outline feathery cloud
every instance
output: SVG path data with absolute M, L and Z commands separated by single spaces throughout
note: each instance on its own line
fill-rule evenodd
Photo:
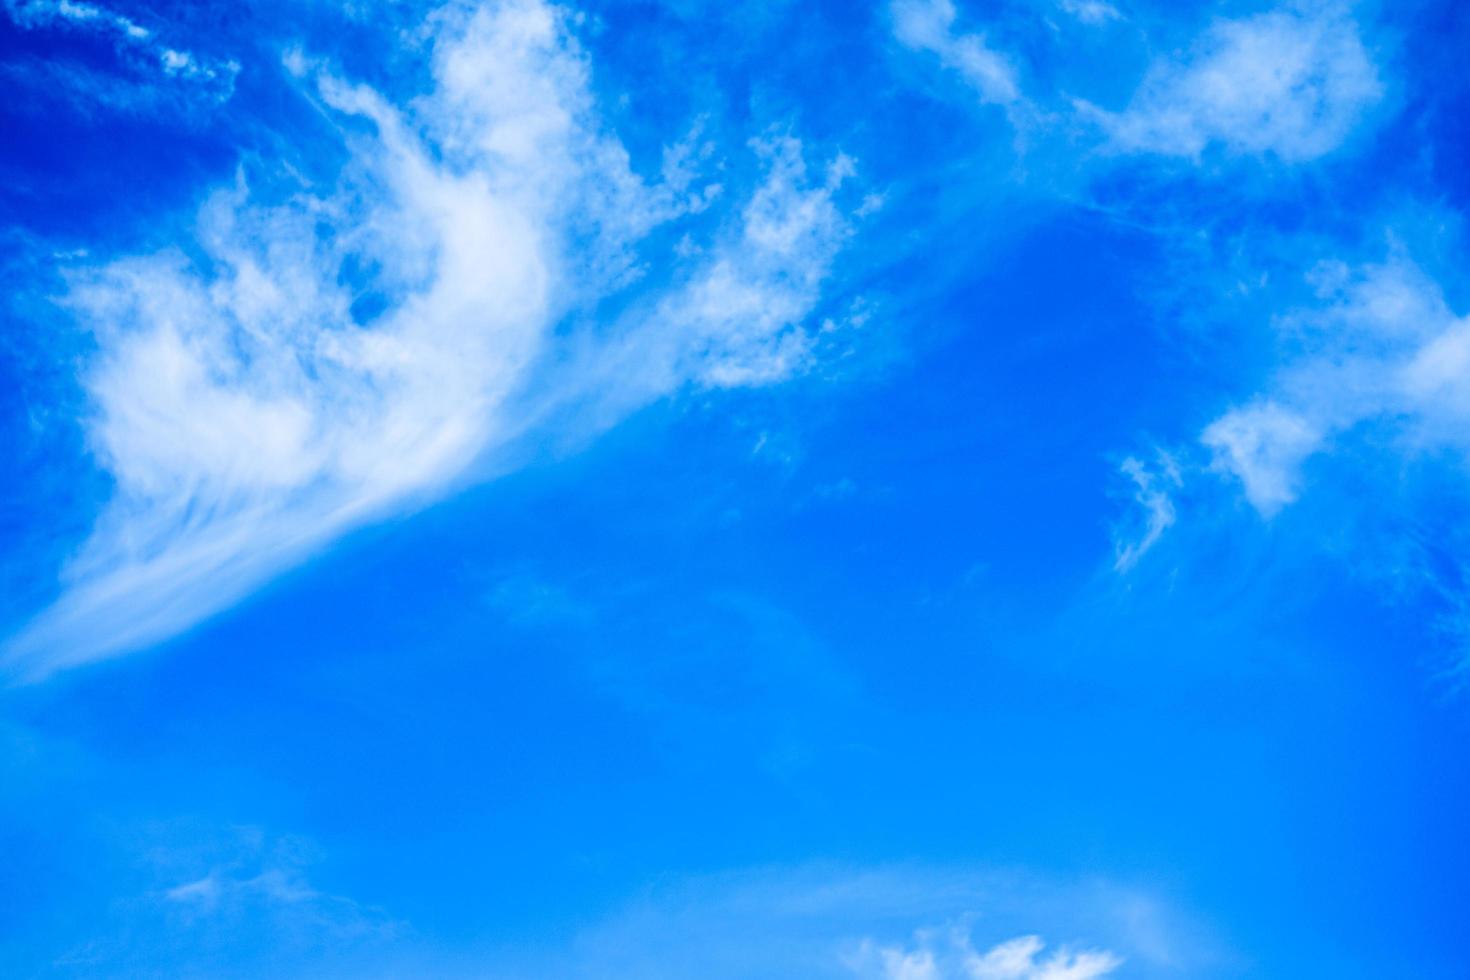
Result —
M 1174 524 L 1176 517 L 1174 502 L 1169 492 L 1170 487 L 1180 487 L 1182 480 L 1178 466 L 1167 453 L 1159 452 L 1156 470 L 1135 457 L 1127 457 L 1118 468 L 1133 483 L 1133 499 L 1144 510 L 1145 518 L 1143 532 L 1131 541 L 1118 540 L 1115 544 L 1116 554 L 1114 567 L 1117 572 L 1128 572 L 1156 544 L 1166 530 Z
M 337 186 L 269 198 L 241 185 L 214 193 L 199 215 L 187 248 L 75 269 L 67 304 L 96 337 L 98 353 L 83 379 L 93 407 L 86 429 L 97 459 L 115 481 L 115 493 L 89 541 L 65 570 L 64 593 L 5 649 L 9 669 L 33 675 L 155 643 L 220 610 L 355 526 L 420 505 L 500 464 L 487 458 L 554 419 L 574 417 L 593 430 L 687 384 L 715 387 L 768 383 L 800 370 L 811 349 L 804 324 L 850 225 L 837 197 L 853 166 L 841 156 L 815 178 L 795 137 L 770 137 L 753 144 L 762 180 L 693 254 L 657 255 L 666 284 L 631 300 L 626 287 L 645 273 L 644 241 L 653 230 L 706 207 L 713 194 L 674 167 L 674 178 L 652 183 L 633 173 L 626 150 L 598 119 L 587 62 L 562 11 L 538 0 L 506 0 L 441 11 L 433 20 L 432 90 L 402 106 L 292 55 L 287 60 L 344 131 L 352 160 Z M 626 312 L 607 318 L 588 311 L 619 296 Z

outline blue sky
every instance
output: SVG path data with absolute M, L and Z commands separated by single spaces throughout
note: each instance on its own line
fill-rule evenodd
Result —
M 0 883 L 0 975 L 23 977 L 869 978 L 873 980 L 1465 976 L 1470 815 L 1470 475 L 1470 281 L 1466 281 L 1470 12 L 1454 2 L 1123 3 L 1098 0 L 711 3 L 700 0 L 244 3 L 0 2 L 0 451 Z

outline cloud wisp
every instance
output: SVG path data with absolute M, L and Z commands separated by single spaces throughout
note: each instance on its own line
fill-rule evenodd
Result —
M 342 132 L 352 160 L 334 186 L 270 196 L 240 183 L 209 198 L 183 248 L 74 269 L 66 304 L 96 338 L 98 353 L 82 381 L 93 406 L 86 430 L 96 458 L 115 482 L 115 495 L 65 574 L 61 598 L 4 648 L 8 671 L 31 676 L 156 643 L 224 608 L 357 525 L 422 505 L 497 463 L 489 457 L 552 420 L 576 416 L 592 430 L 687 384 L 717 387 L 767 383 L 799 371 L 811 354 L 805 324 L 850 227 L 839 197 L 853 166 L 842 156 L 814 175 L 798 139 L 772 135 L 751 145 L 760 179 L 724 220 L 703 216 L 704 240 L 660 254 L 649 235 L 709 206 L 719 189 L 695 186 L 687 167 L 669 167 L 659 182 L 635 174 L 625 148 L 599 121 L 587 61 L 563 11 L 536 0 L 444 9 L 432 19 L 432 89 L 400 104 L 293 55 L 286 62 Z M 627 297 L 653 261 L 661 263 L 657 285 Z M 614 298 L 625 312 L 599 317 L 590 311 Z
M 1167 453 L 1160 452 L 1156 469 L 1135 457 L 1128 457 L 1119 466 L 1119 471 L 1133 483 L 1133 499 L 1144 511 L 1144 527 L 1132 540 L 1117 539 L 1114 570 L 1121 573 L 1131 570 L 1176 521 L 1176 509 L 1169 489 L 1181 487 L 1182 479 L 1178 465 Z

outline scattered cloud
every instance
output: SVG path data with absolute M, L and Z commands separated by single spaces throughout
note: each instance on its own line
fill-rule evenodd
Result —
M 5 0 L 6 12 L 13 22 L 24 28 L 63 25 L 114 35 L 129 42 L 137 43 L 149 41 L 154 33 L 127 17 L 92 4 L 75 0 Z
M 1309 277 L 1319 303 L 1282 316 L 1279 328 L 1295 344 L 1269 390 L 1220 417 L 1205 430 L 1202 441 L 1214 452 L 1216 468 L 1238 477 L 1252 506 L 1268 518 L 1300 494 L 1303 462 L 1360 426 L 1378 425 L 1403 453 L 1443 450 L 1470 454 L 1470 382 L 1470 319 L 1453 313 L 1440 286 L 1397 247 L 1386 261 L 1353 267 L 1336 260 L 1318 264 Z
M 803 369 L 812 351 L 806 323 L 850 226 L 839 197 L 855 168 L 840 154 L 815 175 L 801 141 L 782 133 L 752 143 L 755 179 L 726 221 L 704 219 L 705 244 L 666 255 L 646 241 L 652 231 L 707 208 L 714 196 L 682 164 L 654 183 L 633 173 L 626 150 L 599 121 L 589 67 L 564 12 L 539 0 L 506 0 L 444 10 L 431 19 L 433 89 L 402 105 L 295 55 L 289 61 L 341 131 L 353 159 L 331 188 L 253 191 L 245 179 L 212 195 L 187 235 L 189 248 L 75 267 L 66 304 L 95 337 L 99 352 L 83 378 L 93 409 L 86 428 L 95 457 L 115 481 L 115 496 L 65 575 L 62 597 L 5 648 L 9 669 L 33 675 L 155 643 L 226 607 L 353 527 L 424 503 L 497 466 L 491 455 L 553 423 L 594 431 L 685 385 L 726 387 L 774 382 Z M 626 311 L 606 318 L 594 310 L 614 298 Z M 647 278 L 658 284 L 629 299 L 627 287 Z
M 164 883 L 145 892 L 112 901 L 107 915 L 89 925 L 90 936 L 58 956 L 51 966 L 88 975 L 145 972 L 173 975 L 278 975 L 283 969 L 290 975 L 321 975 L 322 961 L 337 961 L 365 950 L 382 950 L 400 937 L 404 928 L 381 910 L 317 888 L 306 875 L 314 848 L 298 838 L 272 836 L 252 826 L 209 832 L 186 822 L 152 830 L 153 847 L 145 853 L 149 876 Z M 230 950 L 233 966 L 222 972 L 220 952 Z
M 1124 19 L 1123 15 L 1114 5 L 1103 0 L 1060 0 L 1060 9 L 1085 24 L 1097 25 Z
M 920 931 L 914 944 L 885 946 L 866 940 L 849 962 L 855 976 L 872 980 L 1092 980 L 1112 974 L 1124 961 L 1110 952 L 1094 950 L 1075 952 L 1062 948 L 1046 954 L 1044 942 L 1037 935 L 1023 936 L 998 944 L 983 953 L 975 949 L 968 929 L 956 928 Z
M 24 61 L 8 66 L 7 74 L 16 82 L 98 103 L 112 110 L 140 110 L 179 105 L 193 101 L 216 104 L 230 98 L 240 66 L 236 61 L 205 58 L 166 43 L 158 31 L 104 7 L 78 0 L 0 0 L 9 19 L 22 29 L 81 32 L 107 41 L 116 53 L 117 63 L 101 68 L 61 56 L 39 61 Z M 160 90 L 175 82 L 175 91 Z
M 693 977 L 723 980 L 1097 980 L 1125 967 L 1136 977 L 1212 976 L 1229 955 L 1202 927 L 1142 891 L 1101 883 L 1065 884 L 1012 874 L 913 868 L 761 868 L 704 877 L 663 877 L 555 943 L 450 942 L 348 898 L 327 894 L 304 876 L 300 860 L 280 859 L 280 847 L 266 839 L 262 853 L 220 863 L 205 873 L 131 901 L 117 902 L 93 940 L 74 946 L 58 964 L 90 974 L 114 974 L 139 961 L 173 975 L 263 975 L 373 977 L 429 976 L 451 978 L 597 977 L 604 980 Z M 1059 934 L 1097 938 L 1075 944 L 1047 946 L 1022 923 L 1042 923 Z M 219 951 L 229 950 L 232 970 L 220 970 Z
M 1005 105 L 1017 103 L 1022 97 L 1015 68 L 1006 56 L 990 47 L 982 33 L 960 33 L 955 30 L 956 10 L 952 0 L 892 0 L 890 7 L 895 37 L 908 48 L 934 55 L 945 68 L 957 72 L 979 95 L 984 102 Z
M 1219 21 L 1208 30 L 1185 58 L 1171 56 L 1155 61 L 1126 109 L 1116 114 L 1079 101 L 1078 109 L 1105 129 L 1115 150 L 1197 158 L 1209 147 L 1218 146 L 1233 154 L 1272 155 L 1290 164 L 1318 158 L 1340 146 L 1367 111 L 1383 96 L 1383 85 L 1355 21 L 1344 6 L 1329 0 L 1321 3 L 1306 2 L 1241 19 Z
M 1225 956 L 1215 940 L 1154 898 L 1134 890 L 1097 882 L 1067 885 L 1020 875 L 910 868 L 845 869 L 814 867 L 766 869 L 661 885 L 581 935 L 568 959 L 536 963 L 521 971 L 526 975 L 629 977 L 783 978 L 788 977 L 875 980 L 1082 980 L 1108 976 L 1126 960 L 1132 977 L 1205 976 Z M 1094 937 L 1074 946 L 1048 948 L 1026 928 L 1040 923 L 1060 935 Z

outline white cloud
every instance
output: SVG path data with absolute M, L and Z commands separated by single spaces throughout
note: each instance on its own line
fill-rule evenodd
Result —
M 1123 14 L 1113 5 L 1102 0 L 1060 0 L 1061 9 L 1083 23 L 1094 25 L 1099 25 L 1111 21 L 1123 19 Z
M 1116 542 L 1115 571 L 1127 572 L 1154 546 L 1166 530 L 1174 524 L 1176 517 L 1175 506 L 1167 488 L 1180 486 L 1182 481 L 1177 464 L 1168 454 L 1160 452 L 1157 469 L 1150 467 L 1135 457 L 1126 458 L 1118 468 L 1134 485 L 1133 499 L 1145 512 L 1145 523 L 1142 532 L 1135 540 Z
M 3 0 L 4 10 L 14 23 L 25 29 L 51 28 L 87 31 L 110 39 L 119 56 L 131 68 L 159 73 L 166 77 L 191 81 L 211 101 L 222 101 L 231 95 L 239 66 L 236 62 L 205 59 L 162 43 L 156 32 L 126 16 L 97 5 L 77 0 Z M 138 85 L 90 78 L 81 68 L 64 73 L 56 64 L 44 63 L 34 73 L 38 80 L 51 84 L 71 82 L 73 88 L 84 88 L 99 101 L 117 107 L 124 101 L 136 105 L 151 101 L 146 91 L 134 91 Z
M 1270 401 L 1263 401 L 1231 412 L 1211 424 L 1202 435 L 1202 442 L 1215 453 L 1215 468 L 1233 474 L 1242 482 L 1248 501 L 1264 516 L 1271 516 L 1296 499 L 1299 491 L 1299 471 L 1301 463 L 1321 445 L 1322 434 L 1310 421 L 1294 411 Z
M 662 276 L 669 284 L 610 321 L 583 314 L 644 274 L 640 245 L 651 229 L 708 206 L 713 194 L 675 167 L 675 179 L 651 184 L 632 172 L 626 152 L 598 121 L 586 62 L 561 11 L 538 0 L 510 0 L 445 10 L 433 17 L 433 89 L 404 106 L 291 58 L 343 125 L 354 160 L 336 187 L 259 201 L 243 183 L 215 194 L 198 216 L 190 260 L 180 250 L 78 269 L 68 303 L 96 335 L 99 352 L 83 379 L 94 406 L 87 430 L 96 457 L 117 483 L 114 498 L 65 576 L 65 592 L 6 650 L 11 669 L 36 674 L 157 642 L 220 610 L 357 525 L 420 505 L 495 466 L 494 452 L 569 416 L 591 431 L 688 383 L 718 387 L 771 382 L 802 368 L 811 348 L 804 324 L 849 227 L 836 196 L 852 165 L 840 156 L 818 179 L 808 173 L 803 146 L 789 135 L 760 140 L 754 146 L 764 177 L 735 216 Z
M 956 33 L 954 24 L 957 14 L 952 0 L 892 0 L 890 7 L 895 37 L 907 47 L 936 56 L 943 66 L 960 74 L 985 102 L 1006 105 L 1017 102 L 1021 97 L 1015 69 L 1007 57 L 989 47 L 982 33 Z
M 145 41 L 152 37 L 152 32 L 127 17 L 79 0 L 5 0 L 6 12 L 16 24 L 28 28 L 47 25 L 66 24 L 98 31 L 114 33 L 120 37 L 135 41 Z
M 1243 19 L 1218 21 L 1183 60 L 1170 57 L 1154 63 L 1126 110 L 1112 114 L 1081 101 L 1079 108 L 1103 126 L 1116 150 L 1196 157 L 1215 144 L 1234 154 L 1271 155 L 1289 163 L 1315 159 L 1337 148 L 1384 92 L 1377 70 L 1361 39 L 1358 26 L 1343 5 L 1327 0 L 1320 3 L 1301 3 Z
M 968 929 L 957 928 L 920 931 L 913 945 L 880 945 L 870 940 L 864 942 L 848 963 L 854 975 L 867 980 L 1092 980 L 1112 974 L 1124 961 L 1111 952 L 1097 950 L 1071 951 L 1064 948 L 1046 954 L 1044 942 L 1035 935 L 1022 936 L 999 944 L 984 952 L 975 950 Z
M 1391 434 L 1402 452 L 1443 449 L 1470 454 L 1470 318 L 1457 316 L 1447 304 L 1439 286 L 1402 254 L 1394 254 L 1385 262 L 1352 269 L 1340 262 L 1322 263 L 1311 275 L 1321 304 L 1282 318 L 1281 329 L 1300 344 L 1299 352 L 1285 364 L 1269 390 L 1242 407 L 1228 412 L 1205 430 L 1202 441 L 1215 452 L 1215 466 L 1240 478 L 1250 502 L 1266 517 L 1297 498 L 1301 490 L 1301 464 L 1313 454 L 1328 449 L 1333 439 L 1363 425 L 1378 424 Z
M 1207 932 L 1150 896 L 1103 882 L 1050 882 L 1014 874 L 891 868 L 856 870 L 810 867 L 801 869 L 766 869 L 695 880 L 663 882 L 578 937 L 566 956 L 527 964 L 513 975 L 549 976 L 741 978 L 784 977 L 842 980 L 1002 980 L 1086 980 L 1109 976 L 1126 957 L 1131 976 L 1203 976 L 1225 953 Z M 1040 923 L 1055 934 L 1088 938 L 1082 945 L 1046 947 L 1030 934 Z M 482 965 L 453 975 L 498 975 Z M 976 941 L 981 929 L 993 939 Z

